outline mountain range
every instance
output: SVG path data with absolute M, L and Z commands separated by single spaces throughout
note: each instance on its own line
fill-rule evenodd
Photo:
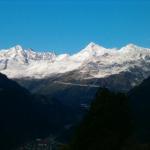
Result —
M 53 52 L 37 52 L 30 49 L 26 50 L 18 45 L 9 49 L 0 50 L 0 72 L 4 74 L 0 74 L 1 116 L 6 127 L 10 129 L 9 134 L 11 134 L 13 130 L 16 131 L 15 142 L 17 143 L 20 134 L 25 134 L 21 131 L 28 131 L 24 138 L 30 138 L 30 134 L 33 127 L 38 130 L 43 127 L 39 120 L 46 124 L 45 130 L 53 133 L 51 130 L 55 130 L 54 134 L 59 133 L 65 129 L 70 130 L 76 123 L 80 121 L 88 110 L 90 105 L 98 90 L 99 89 L 104 87 L 116 92 L 124 92 L 128 94 L 134 107 L 135 117 L 139 123 L 143 119 L 143 124 L 141 123 L 139 129 L 143 129 L 142 132 L 138 131 L 138 135 L 142 135 L 142 137 L 149 138 L 149 135 L 145 137 L 145 132 L 149 131 L 149 127 L 145 127 L 145 124 L 150 124 L 146 122 L 149 114 L 149 109 L 145 107 L 146 101 L 149 107 L 149 103 L 147 100 L 149 91 L 146 84 L 147 82 L 149 87 L 149 79 L 145 80 L 150 76 L 150 49 L 137 46 L 133 44 L 129 44 L 119 49 L 108 49 L 91 42 L 90 44 L 76 54 L 71 55 L 65 54 L 57 55 Z M 12 120 L 19 125 L 20 123 L 20 133 L 17 131 L 16 127 L 9 125 Z M 26 129 L 28 122 L 31 123 L 30 129 Z M 11 139 L 6 136 L 6 141 L 14 139 L 13 135 Z M 141 100 L 144 96 L 145 101 L 143 105 Z M 27 120 L 21 120 L 24 114 Z M 7 122 L 7 118 L 12 118 L 8 124 Z M 16 81 L 9 80 L 5 75 Z M 144 89 L 146 97 L 143 94 L 142 89 Z M 146 117 L 137 117 L 138 114 Z M 45 135 L 45 131 L 40 131 L 43 133 L 39 133 Z M 1 129 L 5 128 L 1 123 Z M 40 125 L 35 128 L 36 124 Z M 32 118 L 36 118 L 35 122 Z M 143 84 L 140 84 L 144 79 Z M 3 134 L 6 135 L 5 130 Z M 32 135 L 37 136 L 33 133 Z M 22 113 L 17 113 L 17 111 Z
M 22 86 L 28 89 L 31 93 L 36 94 L 40 94 L 46 96 L 48 99 L 52 97 L 55 98 L 65 105 L 71 106 L 76 112 L 82 106 L 89 105 L 99 87 L 103 87 L 107 88 L 112 91 L 127 92 L 135 86 L 140 84 L 143 80 L 150 76 L 150 49 L 137 46 L 133 44 L 129 44 L 119 49 L 114 48 L 108 49 L 91 42 L 87 46 L 77 53 L 72 55 L 66 54 L 57 55 L 53 52 L 37 52 L 30 49 L 25 50 L 20 46 L 18 45 L 9 49 L 0 50 L 0 72 L 6 75 L 10 78 L 15 80 Z M 80 114 L 80 110 L 78 113 Z
M 88 45 L 78 53 L 72 55 L 66 54 L 57 55 L 53 52 L 37 52 L 30 49 L 26 50 L 22 48 L 22 47 L 18 45 L 9 49 L 0 50 L 0 71 L 6 75 L 11 78 L 22 78 L 26 77 L 39 79 L 48 77 L 53 76 L 57 74 L 62 74 L 67 73 L 72 71 L 79 72 L 80 75 L 75 78 L 86 79 L 102 78 L 106 77 L 124 72 L 131 72 L 131 70 L 133 74 L 138 74 L 144 78 L 148 77 L 149 73 L 150 57 L 150 49 L 137 46 L 133 44 L 129 44 L 124 47 L 120 49 L 107 49 L 92 42 Z M 132 85 L 136 84 L 136 81 L 133 81 Z

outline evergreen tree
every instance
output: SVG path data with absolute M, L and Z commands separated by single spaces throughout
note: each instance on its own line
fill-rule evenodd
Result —
M 106 89 L 100 89 L 97 93 L 95 99 L 91 105 L 91 107 L 87 115 L 84 120 L 81 124 L 77 131 L 75 136 L 71 144 L 70 145 L 70 149 L 73 150 L 117 150 L 121 149 L 121 148 L 130 135 L 132 130 L 132 122 L 130 116 L 129 110 L 128 99 L 125 94 L 111 92 Z

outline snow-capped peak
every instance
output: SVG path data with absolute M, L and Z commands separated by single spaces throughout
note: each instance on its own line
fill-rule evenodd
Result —
M 7 49 L 8 52 L 12 52 L 16 53 L 17 52 L 23 52 L 24 50 L 22 46 L 18 45 L 17 45 L 13 47 L 12 47 L 9 49 Z
M 138 46 L 132 43 L 128 44 L 127 43 L 126 48 L 137 48 Z
M 16 45 L 14 48 L 17 50 L 23 51 L 24 50 L 21 45 Z
M 150 50 L 150 49 L 141 47 L 134 44 L 129 44 L 125 46 L 120 49 L 120 52 L 132 54 L 137 54 L 145 52 L 148 50 Z
M 120 49 L 124 50 L 131 50 L 140 49 L 140 47 L 134 44 L 130 43 L 131 44 L 128 44 Z
M 95 42 L 91 42 L 82 50 L 85 51 L 100 51 L 105 50 L 107 49 L 99 45 L 94 43 Z
M 83 61 L 91 59 L 94 57 L 98 57 L 103 55 L 108 52 L 108 49 L 104 48 L 105 47 L 99 46 L 99 45 L 92 42 L 90 42 L 85 48 L 78 53 L 73 55 L 72 58 L 77 59 L 75 60 Z
M 84 48 L 87 49 L 92 49 L 103 48 L 105 48 L 93 42 L 91 42 Z

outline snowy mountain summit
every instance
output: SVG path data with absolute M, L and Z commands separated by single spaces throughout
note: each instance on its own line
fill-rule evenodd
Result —
M 129 72 L 134 69 L 140 71 L 144 77 L 150 75 L 150 49 L 141 47 L 131 44 L 128 45 L 119 49 L 107 49 L 92 42 L 79 52 L 73 55 L 63 54 L 57 55 L 53 52 L 36 52 L 31 49 L 25 50 L 20 45 L 7 49 L 0 50 L 0 72 L 5 74 L 11 78 L 21 78 L 25 77 L 36 78 L 42 78 L 51 76 L 56 74 L 65 73 L 72 71 L 76 71 L 80 72 L 84 79 L 86 73 L 86 78 L 100 78 L 127 71 Z

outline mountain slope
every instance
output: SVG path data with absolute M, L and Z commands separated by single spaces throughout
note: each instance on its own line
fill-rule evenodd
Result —
M 15 82 L 11 80 L 8 79 L 5 75 L 1 74 L 0 75 L 0 148 L 4 150 L 9 150 L 14 147 L 18 146 L 18 145 L 30 140 L 34 139 L 36 137 L 44 137 L 50 134 L 61 134 L 61 131 L 64 131 L 65 126 L 74 120 L 74 117 L 71 112 L 56 99 L 49 98 L 49 99 L 44 96 L 40 95 L 32 95 L 25 89 L 20 86 Z M 70 113 L 67 112 L 69 111 Z
M 0 147 L 5 150 L 5 149 L 9 149 L 14 146 L 15 146 L 23 141 L 33 137 L 34 135 L 35 137 L 35 132 L 39 127 L 35 124 L 37 123 L 34 110 L 33 111 L 32 98 L 29 92 L 23 88 L 19 86 L 16 82 L 10 80 L 5 76 L 1 74 L 0 75 L 0 118 L 1 122 L 0 127 Z

